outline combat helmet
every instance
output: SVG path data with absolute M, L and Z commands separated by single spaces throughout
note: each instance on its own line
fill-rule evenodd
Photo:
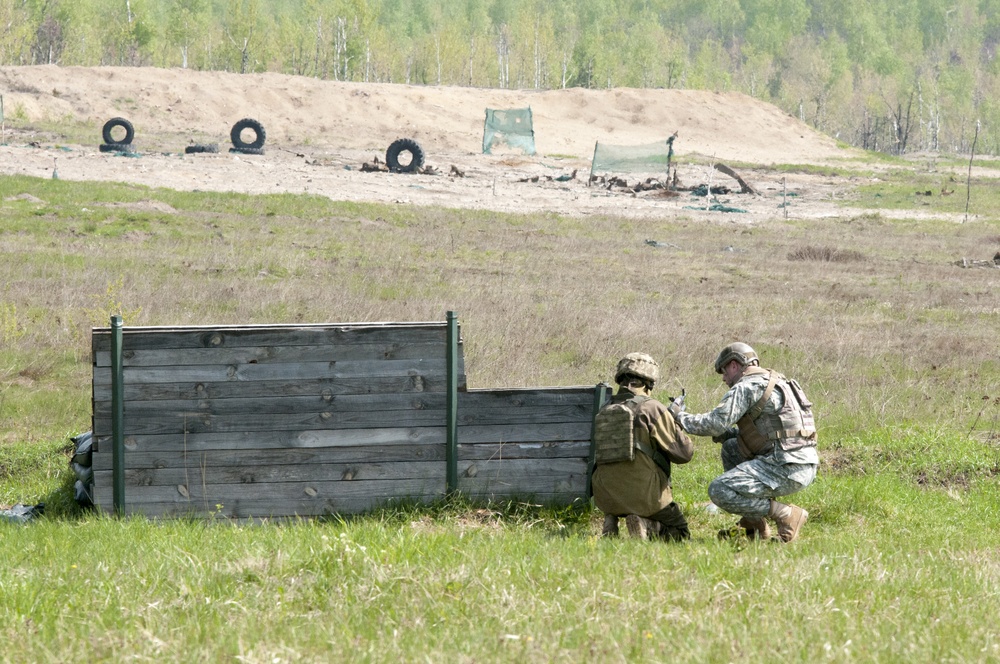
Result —
M 615 382 L 620 383 L 623 376 L 628 375 L 633 375 L 649 381 L 654 384 L 659 381 L 660 375 L 659 364 L 650 356 L 643 353 L 629 353 L 622 358 L 618 363 L 615 374 Z
M 723 348 L 719 354 L 715 362 L 715 372 L 722 375 L 724 367 L 731 361 L 735 360 L 745 367 L 753 363 L 759 364 L 758 356 L 752 347 L 745 343 L 739 342 L 735 342 Z

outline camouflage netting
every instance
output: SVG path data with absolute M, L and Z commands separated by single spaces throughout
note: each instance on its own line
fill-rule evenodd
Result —
M 528 155 L 535 155 L 534 135 L 531 108 L 515 109 L 502 110 L 486 109 L 486 115 L 483 140 L 483 154 L 490 154 L 492 149 L 495 145 L 504 144 L 512 148 L 519 149 Z
M 673 152 L 673 136 L 663 141 L 643 145 L 627 146 L 620 146 L 596 143 L 590 176 L 591 180 L 597 175 L 632 173 L 638 173 L 666 179 L 668 175 Z

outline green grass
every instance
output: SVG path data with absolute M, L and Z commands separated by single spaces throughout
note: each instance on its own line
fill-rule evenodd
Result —
M 0 661 L 337 661 L 734 661 L 1000 661 L 995 624 L 1000 520 L 1000 366 L 995 335 L 1000 326 L 1000 271 L 956 268 L 958 257 L 987 258 L 1000 248 L 1000 222 L 987 205 L 967 224 L 849 212 L 840 218 L 739 225 L 672 219 L 577 218 L 332 202 L 317 196 L 244 196 L 12 177 L 0 181 L 0 505 L 46 502 L 46 517 L 25 526 L 0 524 Z M 449 309 L 459 312 L 471 387 L 592 384 L 606 379 L 618 356 L 639 349 L 662 362 L 661 398 L 687 388 L 689 410 L 709 410 L 725 391 L 711 365 L 719 348 L 737 338 L 752 343 L 768 365 L 800 380 L 816 405 L 823 462 L 818 481 L 794 499 L 812 514 L 800 541 L 788 546 L 716 540 L 734 518 L 705 510 L 707 485 L 720 469 L 717 444 L 697 438 L 695 460 L 674 470 L 675 495 L 692 523 L 693 541 L 674 546 L 599 538 L 600 516 L 585 505 L 556 509 L 520 503 L 486 506 L 456 500 L 425 508 L 397 507 L 358 517 L 308 522 L 259 523 L 123 520 L 79 511 L 72 501 L 69 437 L 90 428 L 90 330 L 118 312 L 137 325 L 440 320 Z M 919 209 L 910 192 L 939 180 L 900 168 L 856 192 L 863 204 L 888 201 L 902 209 Z M 667 240 L 681 249 L 652 249 L 646 238 Z

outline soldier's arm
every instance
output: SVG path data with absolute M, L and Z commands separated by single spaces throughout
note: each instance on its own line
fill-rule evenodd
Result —
M 650 435 L 650 440 L 672 463 L 681 464 L 687 463 L 692 459 L 694 450 L 691 440 L 679 426 L 663 404 L 650 401 L 643 405 L 650 405 L 639 417 L 645 416 L 647 421 Z
M 717 407 L 711 411 L 701 414 L 694 414 L 683 412 L 678 414 L 677 421 L 686 433 L 702 436 L 721 436 L 731 429 L 753 403 L 752 394 L 746 385 L 738 383 L 726 393 Z

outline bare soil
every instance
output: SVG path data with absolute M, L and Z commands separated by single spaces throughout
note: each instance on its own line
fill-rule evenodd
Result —
M 800 219 L 842 215 L 839 203 L 858 182 L 837 175 L 783 174 L 770 167 L 777 164 L 809 164 L 843 168 L 859 155 L 771 105 L 737 93 L 639 89 L 524 91 L 335 82 L 275 74 L 246 75 L 173 69 L 41 66 L 0 68 L 0 87 L 7 120 L 0 152 L 0 173 L 78 180 L 118 181 L 180 190 L 311 193 L 340 201 L 364 201 L 514 212 L 552 211 L 573 216 L 612 214 L 635 218 L 690 217 L 752 223 L 787 215 Z M 676 169 L 681 185 L 721 185 L 739 191 L 736 181 L 710 167 L 717 161 L 732 166 L 760 193 L 719 195 L 718 202 L 747 214 L 690 209 L 707 206 L 706 199 L 587 185 L 595 142 L 626 146 L 662 141 L 675 132 Z M 484 110 L 528 107 L 532 108 L 537 154 L 531 157 L 514 150 L 486 155 L 482 153 Z M 361 165 L 383 160 L 389 143 L 403 136 L 417 140 L 436 174 L 399 174 L 361 171 Z M 230 128 L 241 118 L 256 118 L 266 129 L 265 155 L 230 154 Z M 118 116 L 135 125 L 134 156 L 100 151 L 103 123 Z M 187 144 L 219 144 L 218 154 L 184 154 Z

